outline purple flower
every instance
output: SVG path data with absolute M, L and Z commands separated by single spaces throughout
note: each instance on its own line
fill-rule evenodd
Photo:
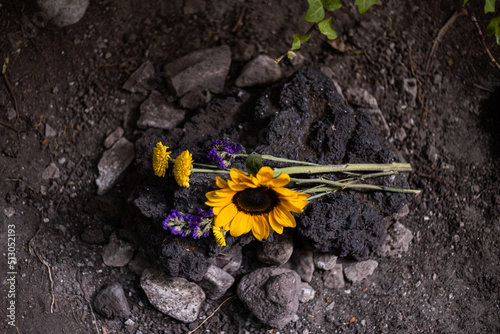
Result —
M 190 235 L 195 239 L 198 239 L 202 237 L 207 237 L 213 221 L 213 212 L 211 208 L 205 212 L 202 209 L 198 208 L 198 215 L 190 214 L 185 214 L 173 208 L 169 214 L 162 223 L 163 229 L 168 230 L 173 235 L 179 235 L 183 239 Z
M 225 141 L 215 140 L 212 145 L 212 149 L 208 152 L 207 157 L 213 161 L 219 164 L 220 168 L 223 169 L 230 167 L 231 163 L 232 156 L 240 151 L 243 147 L 238 143 L 229 143 Z

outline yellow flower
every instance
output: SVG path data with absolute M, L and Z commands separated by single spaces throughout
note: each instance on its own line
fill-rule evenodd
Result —
M 179 186 L 184 187 L 189 187 L 189 177 L 191 173 L 192 164 L 193 162 L 192 155 L 186 150 L 181 153 L 175 160 L 173 169 L 174 177 Z
M 212 228 L 213 234 L 218 244 L 219 244 L 223 247 L 227 246 L 226 245 L 225 238 L 223 233 L 221 227 L 212 226 L 214 227 Z
M 254 236 L 259 240 L 266 239 L 269 235 L 271 229 L 280 234 L 283 232 L 283 227 L 296 227 L 295 219 L 290 212 L 302 213 L 303 209 L 309 202 L 305 200 L 311 195 L 298 192 L 282 187 L 290 182 L 289 174 L 282 174 L 275 178 L 273 171 L 270 167 L 262 167 L 256 176 L 248 175 L 241 171 L 234 168 L 230 170 L 231 180 L 226 181 L 217 176 L 216 183 L 220 189 L 206 193 L 208 207 L 212 206 L 215 217 L 214 222 L 214 227 L 222 227 L 225 231 L 229 230 L 232 236 L 237 237 L 247 233 L 251 230 Z
M 166 169 L 168 168 L 168 164 L 170 157 L 171 152 L 166 152 L 169 147 L 165 146 L 160 142 L 159 141 L 154 149 L 153 158 L 153 168 L 155 172 L 155 175 L 162 177 L 166 176 L 165 175 Z

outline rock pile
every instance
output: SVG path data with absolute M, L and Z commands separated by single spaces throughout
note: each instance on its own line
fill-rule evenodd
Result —
M 365 93 L 360 95 L 368 105 L 353 109 L 338 91 L 330 79 L 315 69 L 304 67 L 291 77 L 264 90 L 252 107 L 242 101 L 243 91 L 237 89 L 225 97 L 216 98 L 187 120 L 185 110 L 205 105 L 203 95 L 206 90 L 219 93 L 223 91 L 231 57 L 228 47 L 221 47 L 193 53 L 166 65 L 165 70 L 171 96 L 165 96 L 146 83 L 156 75 L 152 64 L 145 64 L 136 71 L 124 86 L 129 92 L 149 95 L 140 107 L 141 115 L 138 126 L 147 130 L 135 144 L 136 167 L 142 183 L 131 195 L 129 201 L 136 209 L 137 232 L 143 241 L 138 245 L 153 267 L 137 267 L 137 273 L 141 274 L 141 286 L 152 305 L 160 311 L 182 322 L 189 323 L 197 319 L 205 299 L 221 299 L 232 290 L 251 312 L 266 325 L 280 328 L 297 319 L 297 308 L 317 297 L 312 278 L 320 278 L 325 288 L 342 289 L 346 284 L 359 284 L 373 273 L 379 263 L 367 259 L 378 252 L 384 256 L 396 256 L 407 249 L 412 236 L 396 222 L 386 234 L 394 216 L 410 200 L 405 194 L 385 193 L 336 192 L 307 204 L 304 214 L 296 215 L 297 228 L 278 235 L 273 232 L 267 240 L 258 243 L 251 234 L 236 238 L 227 235 L 225 249 L 221 248 L 213 238 L 180 238 L 162 229 L 162 221 L 173 208 L 189 214 L 204 205 L 206 192 L 216 189 L 212 175 L 191 174 L 189 188 L 179 188 L 168 170 L 165 178 L 156 178 L 151 166 L 152 150 L 158 140 L 167 143 L 175 156 L 188 148 L 196 162 L 205 162 L 207 150 L 215 139 L 224 139 L 240 143 L 250 151 L 323 164 L 335 164 L 363 162 L 386 163 L 399 160 L 398 156 L 388 148 L 374 127 L 371 118 L 363 109 L 377 107 Z M 255 77 L 253 65 L 270 62 L 261 56 L 247 65 L 237 80 L 237 86 L 260 85 L 279 80 L 282 73 L 270 67 L 268 79 L 247 84 Z M 405 187 L 408 183 L 403 175 L 395 175 L 381 180 L 386 186 Z M 101 192 L 107 191 L 114 179 L 100 174 L 100 180 L 108 180 L 100 186 Z M 106 249 L 120 250 L 125 245 L 113 239 Z M 253 249 L 254 258 L 243 261 L 243 249 Z M 133 248 L 130 257 L 119 261 L 121 266 L 127 264 L 133 256 Z M 125 143 L 125 139 L 118 139 L 110 149 Z M 116 265 L 115 258 L 107 254 L 109 265 Z M 234 167 L 244 168 L 241 162 L 236 161 Z

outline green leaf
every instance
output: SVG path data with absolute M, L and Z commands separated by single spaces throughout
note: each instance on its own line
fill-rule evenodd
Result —
M 263 165 L 261 155 L 256 153 L 251 153 L 247 158 L 245 162 L 246 168 L 248 172 L 249 173 L 255 176 Z
M 468 0 L 464 0 L 463 5 L 464 6 L 467 4 Z
M 287 57 L 290 59 L 294 59 L 292 58 L 296 57 L 296 54 L 292 51 L 290 49 L 287 53 Z
M 329 11 L 334 11 L 339 9 L 342 7 L 342 3 L 341 5 L 340 0 L 321 0 L 322 3 L 324 8 Z
M 293 40 L 292 49 L 296 50 L 300 49 L 301 45 L 301 42 L 307 42 L 311 36 L 307 35 L 294 34 L 293 36 Z
M 306 13 L 305 18 L 306 21 L 311 22 L 317 23 L 323 20 L 325 13 L 323 5 L 321 1 L 322 0 L 307 0 L 309 5 L 309 8 Z
M 485 0 L 484 12 L 487 13 L 491 12 L 495 12 L 495 4 L 496 0 Z
M 378 0 L 355 0 L 354 4 L 358 6 L 358 10 L 360 13 L 361 14 L 365 13 L 370 7 L 378 2 Z
M 337 34 L 335 30 L 332 27 L 332 18 L 328 18 L 328 19 L 322 21 L 318 23 L 318 25 L 320 32 L 327 36 L 328 39 L 332 40 L 337 38 Z
M 486 28 L 486 33 L 488 36 L 495 35 L 497 44 L 499 44 L 500 46 L 500 16 L 499 16 L 492 19 L 491 19 L 487 27 Z

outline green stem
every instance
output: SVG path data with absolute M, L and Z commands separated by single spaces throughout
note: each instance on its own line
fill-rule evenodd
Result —
M 204 167 L 214 168 L 218 169 L 219 167 L 212 165 L 200 163 L 193 162 L 194 167 L 195 166 L 199 166 Z
M 344 189 L 348 188 L 349 189 L 356 189 L 354 188 L 363 189 L 368 189 L 384 191 L 403 193 L 417 194 L 421 192 L 420 190 L 406 189 L 375 185 L 367 184 L 357 184 L 345 183 L 341 182 L 322 179 L 299 179 L 291 178 L 290 180 L 295 182 L 299 184 L 306 183 L 319 183 L 331 185 L 337 188 Z
M 216 173 L 225 174 L 229 174 L 229 171 L 221 170 L 204 169 L 198 168 L 191 168 L 192 173 L 193 172 L 208 173 Z
M 311 196 L 308 198 L 307 197 L 307 201 L 308 201 L 319 198 L 321 197 L 337 191 L 338 190 L 330 190 L 332 191 L 327 191 Z
M 276 157 L 275 157 L 271 155 L 261 155 L 261 158 L 265 160 L 294 163 L 303 165 L 312 166 L 321 166 L 318 164 L 307 162 L 294 160 Z M 233 157 L 248 157 L 248 154 L 234 154 Z
M 389 164 L 353 164 L 335 165 L 313 166 L 309 167 L 297 166 L 281 168 L 274 168 L 274 175 L 277 176 L 284 173 L 289 174 L 311 174 L 322 173 L 345 172 L 351 172 L 355 171 L 359 172 L 364 171 L 401 172 L 411 171 L 412 169 L 410 164 L 406 163 L 393 163 Z

